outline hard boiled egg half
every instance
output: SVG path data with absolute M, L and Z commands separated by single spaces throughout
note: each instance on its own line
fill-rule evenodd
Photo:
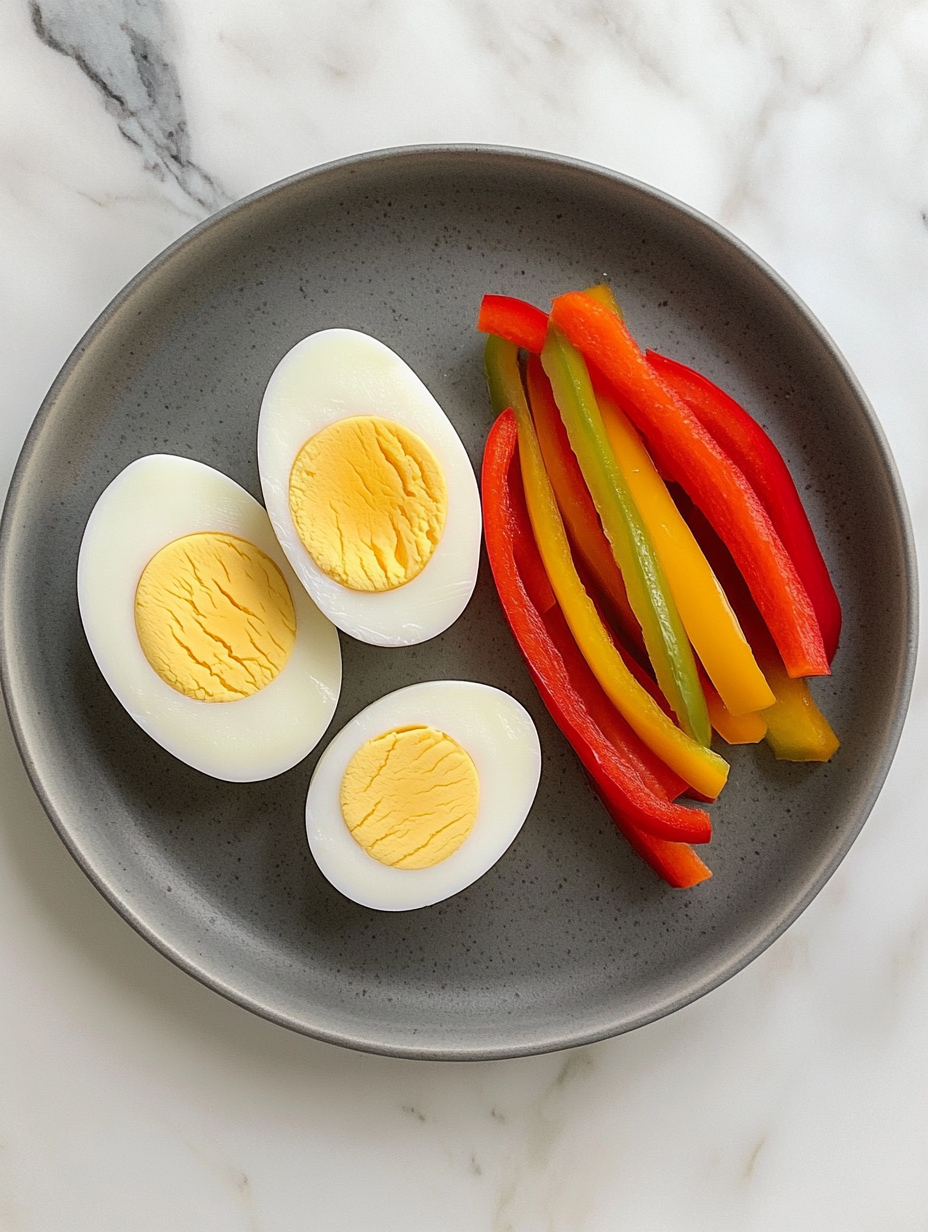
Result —
M 300 761 L 316 745 L 331 720 L 341 688 L 341 658 L 337 631 L 318 610 L 290 570 L 262 506 L 229 477 L 201 463 L 176 456 L 152 455 L 133 462 L 112 481 L 97 501 L 85 529 L 78 562 L 78 603 L 88 642 L 106 681 L 134 721 L 173 755 L 206 774 L 234 782 L 256 781 L 278 775 Z
M 346 634 L 378 646 L 408 646 L 434 637 L 455 622 L 471 597 L 477 574 L 481 528 L 480 503 L 474 472 L 455 428 L 420 379 L 398 355 L 376 339 L 351 329 L 327 329 L 303 339 L 278 363 L 263 398 L 258 431 L 258 459 L 262 488 L 270 520 L 292 567 L 319 608 Z
M 461 891 L 489 870 L 514 841 L 534 800 L 540 776 L 541 752 L 536 729 L 526 710 L 508 694 L 484 684 L 460 681 L 429 681 L 398 690 L 369 705 L 341 730 L 322 754 L 311 781 L 305 808 L 309 847 L 321 871 L 340 892 L 364 906 L 386 911 L 408 910 L 433 904 Z

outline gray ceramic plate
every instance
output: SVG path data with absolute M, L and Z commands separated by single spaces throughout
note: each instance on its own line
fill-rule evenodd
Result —
M 159 257 L 109 307 L 71 357 L 46 400 L 19 461 L 2 527 L 2 680 L 20 749 L 37 791 L 71 853 L 121 914 L 168 957 L 213 988 L 270 1019 L 325 1040 L 395 1055 L 440 1058 L 502 1057 L 576 1045 L 634 1028 L 684 1005 L 746 965 L 796 917 L 831 875 L 865 820 L 884 778 L 900 732 L 914 661 L 914 563 L 904 501 L 882 434 L 853 377 L 818 324 L 783 283 L 731 237 L 685 207 L 620 175 L 553 157 L 481 148 L 425 148 L 374 154 L 314 170 L 260 193 L 205 222 Z M 316 870 L 304 842 L 303 803 L 315 756 L 275 781 L 240 787 L 208 779 L 171 758 L 129 721 L 97 672 L 82 633 L 75 600 L 75 565 L 83 525 L 100 490 L 130 461 L 151 451 L 178 452 L 212 464 L 258 495 L 254 433 L 263 386 L 284 351 L 312 330 L 342 325 L 373 333 L 408 359 L 453 418 L 476 467 L 490 420 L 474 319 L 482 292 L 513 292 L 536 302 L 608 276 L 640 341 L 694 364 L 752 407 L 783 449 L 803 492 L 844 603 L 847 624 L 833 675 L 816 690 L 844 745 L 824 768 L 775 763 L 764 746 L 732 750 L 732 779 L 714 813 L 713 880 L 688 893 L 666 889 L 617 836 L 535 693 L 503 620 L 486 567 L 465 616 L 443 636 L 419 647 L 385 652 L 343 639 L 344 687 L 333 729 L 384 692 L 426 678 L 460 677 L 489 682 L 515 694 L 534 715 L 544 747 L 544 771 L 537 802 L 518 840 L 496 867 L 466 892 L 438 906 L 412 913 L 378 914 L 343 899 Z

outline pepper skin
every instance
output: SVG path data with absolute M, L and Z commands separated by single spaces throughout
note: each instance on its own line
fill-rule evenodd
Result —
M 603 796 L 593 778 L 588 774 L 588 779 L 612 818 L 613 822 L 639 856 L 670 886 L 677 889 L 688 889 L 712 877 L 712 872 L 692 847 L 685 843 L 669 842 L 654 838 L 636 829 Z
M 714 729 L 729 745 L 756 744 L 765 738 L 768 729 L 766 718 L 767 710 L 747 712 L 736 715 L 730 713 L 709 680 L 704 680 L 704 690 L 711 722 Z
M 501 337 L 517 346 L 537 354 L 541 351 L 547 329 L 548 315 L 530 303 L 514 297 L 489 294 L 483 296 L 478 314 L 477 329 L 481 332 Z

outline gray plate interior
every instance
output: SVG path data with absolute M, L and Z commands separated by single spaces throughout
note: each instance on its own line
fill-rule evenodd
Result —
M 4 688 L 22 754 L 44 804 L 72 853 L 118 911 L 169 957 L 220 992 L 289 1027 L 353 1047 L 419 1057 L 497 1057 L 569 1046 L 631 1029 L 687 1003 L 742 967 L 794 919 L 832 872 L 866 819 L 895 749 L 911 682 L 914 653 L 914 564 L 904 503 L 885 443 L 858 387 L 823 332 L 781 282 L 721 230 L 652 190 L 596 168 L 520 152 L 461 148 L 395 151 L 322 168 L 272 188 L 211 219 L 162 255 L 119 296 L 76 350 L 49 395 L 20 460 L 3 523 L 2 584 Z M 844 743 L 826 768 L 775 763 L 765 746 L 732 750 L 732 780 L 714 811 L 713 880 L 688 893 L 666 889 L 619 839 L 530 683 L 503 619 L 485 564 L 469 610 L 447 634 L 416 648 L 380 651 L 343 638 L 344 688 L 332 731 L 382 693 L 422 679 L 462 677 L 492 683 L 519 697 L 536 719 L 546 757 L 539 796 L 518 841 L 481 881 L 445 904 L 413 913 L 378 914 L 343 899 L 318 873 L 305 845 L 302 806 L 315 755 L 276 781 L 244 786 L 214 782 L 174 760 L 134 727 L 103 683 L 82 634 L 75 598 L 76 557 L 84 523 L 100 490 L 128 462 L 151 451 L 177 452 L 212 464 L 259 496 L 254 433 L 263 386 L 285 350 L 311 331 L 340 325 L 368 331 L 396 349 L 423 378 L 457 426 L 476 468 L 490 421 L 474 314 L 484 291 L 519 294 L 544 306 L 553 294 L 610 278 L 639 341 L 694 364 L 750 407 L 779 443 L 803 492 L 844 603 L 845 630 L 832 679 L 816 684 L 816 694 Z

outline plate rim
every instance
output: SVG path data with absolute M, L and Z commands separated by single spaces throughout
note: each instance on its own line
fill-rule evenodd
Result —
M 13 470 L 0 521 L 0 685 L 17 749 L 40 803 L 71 856 L 108 903 L 139 935 L 187 974 L 239 1006 L 299 1034 L 359 1051 L 414 1060 L 497 1060 L 557 1051 L 593 1043 L 645 1026 L 696 1001 L 745 968 L 791 926 L 828 882 L 851 848 L 876 803 L 899 745 L 913 688 L 918 642 L 919 601 L 916 546 L 906 495 L 885 432 L 861 384 L 827 330 L 790 285 L 767 262 L 721 224 L 673 196 L 624 173 L 565 155 L 517 146 L 471 143 L 399 145 L 366 151 L 309 167 L 250 193 L 195 224 L 155 256 L 112 298 L 71 351 L 45 396 L 27 434 Z M 352 1034 L 312 1025 L 265 1004 L 222 979 L 181 952 L 147 923 L 99 872 L 51 801 L 29 742 L 25 715 L 20 714 L 9 634 L 16 515 L 23 491 L 30 481 L 34 456 L 56 403 L 83 356 L 128 299 L 170 259 L 228 218 L 297 184 L 373 164 L 391 165 L 404 160 L 438 160 L 467 155 L 582 173 L 617 185 L 693 221 L 753 267 L 798 313 L 832 359 L 864 413 L 881 459 L 897 518 L 905 575 L 904 644 L 892 699 L 893 712 L 867 794 L 858 804 L 856 817 L 832 857 L 762 937 L 725 956 L 707 978 L 626 1021 L 572 1031 L 566 1028 L 526 1042 L 500 1046 L 472 1040 L 465 1045 L 404 1045 L 356 1032 Z

